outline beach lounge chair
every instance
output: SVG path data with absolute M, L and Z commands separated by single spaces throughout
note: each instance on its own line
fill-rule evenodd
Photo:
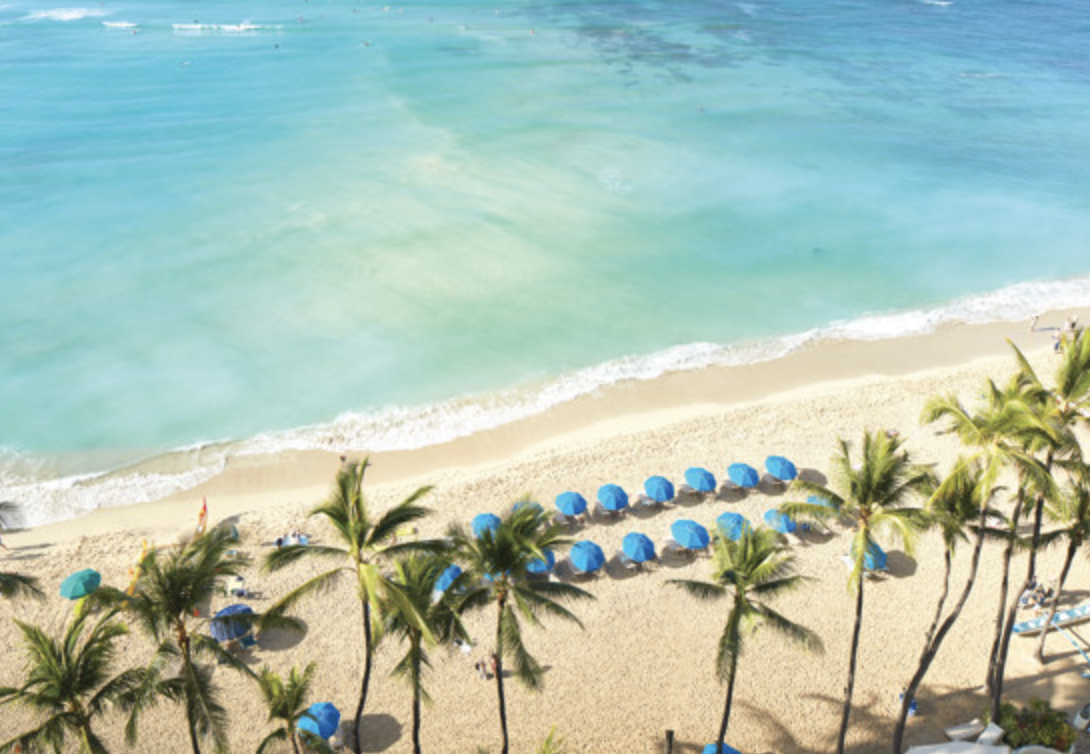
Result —
M 984 731 L 985 726 L 978 718 L 971 721 L 946 728 L 944 732 L 951 741 L 968 741 L 976 738 Z
M 1005 731 L 1000 726 L 993 722 L 988 724 L 977 738 L 975 743 L 987 746 L 997 746 L 1005 735 Z

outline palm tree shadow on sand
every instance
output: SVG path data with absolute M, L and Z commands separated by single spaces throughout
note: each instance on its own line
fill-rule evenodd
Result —
M 297 619 L 301 627 L 299 631 L 288 628 L 270 628 L 261 631 L 259 635 L 259 646 L 262 651 L 278 652 L 293 648 L 301 642 L 308 632 L 307 624 L 302 619 Z
M 400 740 L 402 736 L 403 726 L 397 719 L 388 714 L 364 714 L 361 720 L 361 752 L 381 752 L 390 748 Z

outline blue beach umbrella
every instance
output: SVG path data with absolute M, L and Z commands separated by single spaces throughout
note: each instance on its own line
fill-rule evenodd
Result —
M 687 549 L 695 550 L 702 549 L 708 546 L 710 540 L 708 531 L 702 526 L 694 521 L 686 519 L 681 519 L 673 523 L 671 527 L 671 533 L 676 542 Z
M 85 569 L 74 573 L 65 578 L 60 587 L 60 595 L 71 600 L 79 600 L 96 590 L 101 583 L 101 576 L 98 572 L 91 569 Z
M 602 567 L 605 561 L 604 553 L 598 545 L 588 540 L 577 542 L 570 550 L 569 558 L 574 568 L 582 572 L 587 573 L 596 571 Z
M 881 570 L 887 570 L 887 555 L 876 542 L 871 542 L 868 546 L 864 558 L 864 569 L 868 571 Z M 853 539 L 853 544 L 851 550 L 854 559 L 855 554 L 855 544 Z
M 773 455 L 768 457 L 765 462 L 765 469 L 775 478 L 783 482 L 788 482 L 794 480 L 798 475 L 795 465 L 787 459 L 781 456 L 777 456 Z
M 622 542 L 622 551 L 628 558 L 637 563 L 642 563 L 651 560 L 655 558 L 655 550 L 653 541 L 648 537 L 641 533 L 633 532 L 625 535 Z
M 661 476 L 652 476 L 645 481 L 644 486 L 645 491 L 649 498 L 660 503 L 664 503 L 673 499 L 675 495 L 674 485 L 667 479 Z
M 545 560 L 537 559 L 530 562 L 527 566 L 527 571 L 533 574 L 540 575 L 548 573 L 552 569 L 555 564 L 555 555 L 552 550 L 546 549 L 542 552 L 545 556 Z
M 780 533 L 785 534 L 794 533 L 797 529 L 797 523 L 788 516 L 775 509 L 771 509 L 766 511 L 763 517 L 765 522 L 774 530 Z
M 440 592 L 445 592 L 463 572 L 461 568 L 456 564 L 451 564 L 440 575 L 436 581 L 434 589 Z
M 737 541 L 742 537 L 744 533 L 752 528 L 750 523 L 743 515 L 729 511 L 720 515 L 717 519 L 717 525 L 720 531 L 729 539 L 733 541 Z
M 714 492 L 717 487 L 716 480 L 713 474 L 706 469 L 699 467 L 693 467 L 687 469 L 684 476 L 687 484 L 695 491 L 703 493 Z
M 712 743 L 705 746 L 701 754 L 741 754 L 740 751 L 724 743 L 721 747 L 716 743 Z
M 757 470 L 747 464 L 741 463 L 733 463 L 728 468 L 728 477 L 732 483 L 740 487 L 747 488 L 752 488 L 757 486 L 760 476 Z
M 583 514 L 587 508 L 587 501 L 582 495 L 576 492 L 567 491 L 557 496 L 555 503 L 557 508 L 563 515 L 571 517 Z
M 339 710 L 330 702 L 321 702 L 312 705 L 308 708 L 306 714 L 298 721 L 297 730 L 308 732 L 327 740 L 337 732 L 341 717 Z
M 239 603 L 227 607 L 217 613 L 209 625 L 210 633 L 215 640 L 221 643 L 242 637 L 251 631 L 253 622 L 251 618 L 246 618 L 242 616 L 252 616 L 253 612 L 249 606 Z
M 483 513 L 476 515 L 472 521 L 472 530 L 475 537 L 479 538 L 486 532 L 493 532 L 501 525 L 501 519 L 494 514 L 488 513 Z
M 540 503 L 532 501 L 520 501 L 513 506 L 513 511 L 518 511 L 526 507 L 536 510 L 539 513 L 543 513 L 544 510 Z
M 615 484 L 606 484 L 599 488 L 598 493 L 598 500 L 607 511 L 616 512 L 622 510 L 628 506 L 628 497 L 626 492 L 619 486 Z

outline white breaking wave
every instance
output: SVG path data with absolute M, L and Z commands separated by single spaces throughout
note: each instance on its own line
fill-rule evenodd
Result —
M 282 25 L 261 25 L 244 22 L 239 24 L 205 24 L 201 23 L 183 24 L 172 24 L 175 34 L 249 34 L 265 30 L 280 29 Z
M 72 21 L 90 17 L 100 17 L 109 15 L 109 11 L 99 8 L 59 8 L 55 9 L 41 10 L 31 12 L 22 18 L 26 21 L 54 20 L 55 21 Z
M 1043 311 L 1090 306 L 1090 277 L 1062 281 L 1021 283 L 986 294 L 963 298 L 933 309 L 870 315 L 764 341 L 733 344 L 691 343 L 644 355 L 613 360 L 533 385 L 413 407 L 389 407 L 372 412 L 347 412 L 330 423 L 259 435 L 235 444 L 221 443 L 191 445 L 127 470 L 50 479 L 33 457 L 0 452 L 0 499 L 23 503 L 26 526 L 71 518 L 101 507 L 132 504 L 154 500 L 189 489 L 221 473 L 229 456 L 312 449 L 358 452 L 410 450 L 446 442 L 523 419 L 621 382 L 651 380 L 668 373 L 717 366 L 735 366 L 774 360 L 807 345 L 824 340 L 875 340 L 929 333 L 944 325 L 959 323 L 973 324 L 1027 320 Z
M 43 460 L 11 452 L 0 452 L 0 500 L 19 504 L 18 520 L 5 523 L 29 527 L 74 518 L 100 508 L 130 505 L 154 501 L 194 487 L 220 474 L 226 463 L 226 452 L 203 453 L 200 461 L 186 470 L 171 473 L 162 471 L 120 471 L 70 475 L 50 478 Z
M 123 29 L 129 29 L 136 28 L 138 24 L 131 22 L 102 22 L 104 27 L 110 28 Z

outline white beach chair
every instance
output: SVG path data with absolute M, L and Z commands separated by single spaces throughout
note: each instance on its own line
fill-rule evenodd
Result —
M 953 741 L 966 741 L 977 738 L 984 731 L 985 726 L 978 718 L 971 721 L 946 728 L 944 732 L 949 739 Z
M 987 746 L 998 746 L 1006 732 L 999 726 L 993 722 L 988 724 L 977 738 L 975 743 Z

